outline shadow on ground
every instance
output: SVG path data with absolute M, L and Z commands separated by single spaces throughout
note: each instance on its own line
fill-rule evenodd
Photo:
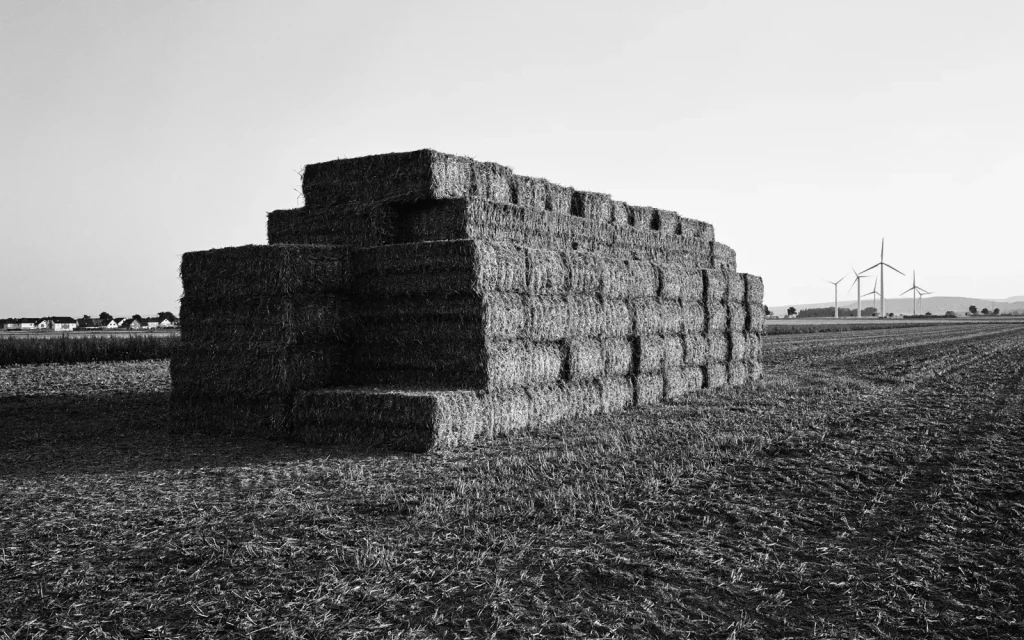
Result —
M 63 474 L 140 472 L 160 470 L 185 470 L 200 467 L 239 466 L 336 457 L 378 457 L 389 454 L 336 446 L 314 446 L 291 442 L 200 433 L 178 433 L 169 419 L 169 393 L 111 393 L 86 395 L 0 397 L 0 477 L 42 477 Z

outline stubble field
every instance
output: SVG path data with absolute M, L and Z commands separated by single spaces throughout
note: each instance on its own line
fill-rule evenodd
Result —
M 1024 628 L 1024 325 L 955 325 L 768 337 L 765 344 L 766 382 L 752 388 L 701 393 L 687 403 L 598 418 L 446 454 L 402 455 L 176 433 L 164 415 L 169 384 L 166 361 L 1 367 L 0 380 L 0 637 L 356 637 L 737 637 L 1018 638 Z

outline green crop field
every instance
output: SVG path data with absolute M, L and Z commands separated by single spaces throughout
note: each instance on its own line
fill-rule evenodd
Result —
M 1024 629 L 1024 325 L 946 323 L 930 326 L 771 336 L 764 341 L 765 381 L 757 386 L 701 392 L 685 402 L 585 420 L 442 454 L 410 455 L 178 433 L 167 417 L 169 382 L 166 361 L 0 366 L 0 638 L 87 637 L 419 638 L 620 637 L 1021 638 Z

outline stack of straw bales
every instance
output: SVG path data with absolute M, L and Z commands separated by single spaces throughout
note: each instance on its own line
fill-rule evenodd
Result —
M 229 430 L 288 435 L 309 441 L 383 444 L 417 451 L 449 446 L 560 420 L 685 398 L 700 389 L 741 385 L 761 377 L 760 352 L 764 323 L 763 286 L 759 277 L 737 273 L 735 251 L 715 239 L 713 226 L 668 211 L 615 201 L 605 194 L 577 191 L 542 179 L 519 176 L 506 167 L 428 150 L 310 164 L 302 177 L 305 208 L 268 213 L 269 245 L 186 254 L 183 259 L 182 350 L 172 363 L 175 398 L 188 415 L 239 416 Z M 263 407 L 273 420 L 252 420 Z

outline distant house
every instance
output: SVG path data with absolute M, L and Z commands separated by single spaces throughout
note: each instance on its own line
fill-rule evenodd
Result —
M 97 318 L 92 318 L 87 316 L 77 319 L 78 329 L 84 330 L 94 330 L 103 328 L 103 323 Z
M 143 324 L 138 320 L 134 318 L 127 318 L 121 327 L 130 330 L 139 330 L 143 328 Z
M 143 327 L 146 329 L 156 329 L 161 327 L 162 320 L 158 317 L 152 317 L 148 318 L 143 319 L 144 322 Z
M 20 328 L 19 324 L 18 319 L 12 318 L 5 318 L 0 320 L 0 328 L 6 331 L 16 330 Z
M 72 331 L 76 329 L 78 325 L 76 320 L 70 317 L 52 317 L 47 319 L 49 322 L 49 328 L 55 331 Z
M 110 328 L 125 328 L 125 322 L 131 319 L 125 318 L 113 318 L 111 322 L 113 326 Z
M 41 319 L 37 318 L 22 318 L 18 320 L 19 326 L 18 328 L 22 330 L 29 330 L 36 329 Z

